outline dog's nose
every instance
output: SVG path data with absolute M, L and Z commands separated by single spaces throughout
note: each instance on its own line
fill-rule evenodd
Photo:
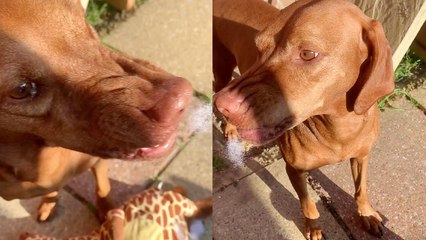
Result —
M 217 93 L 216 93 L 214 97 L 214 103 L 219 112 L 223 114 L 224 116 L 228 116 L 234 113 L 238 112 L 243 101 L 243 97 L 242 99 L 238 94 L 232 94 L 226 91 L 221 91 Z
M 191 85 L 187 80 L 182 78 L 177 77 L 167 81 L 162 87 L 165 88 L 166 92 L 164 96 L 150 109 L 144 111 L 144 113 L 153 119 L 159 122 L 170 122 L 175 120 L 180 117 L 182 113 L 186 107 L 188 105 L 192 95 L 192 89 Z

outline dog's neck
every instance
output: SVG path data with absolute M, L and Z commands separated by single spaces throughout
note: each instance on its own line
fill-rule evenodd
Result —
M 38 158 L 36 158 L 40 152 L 41 148 L 37 147 L 36 145 L 32 145 L 24 146 L 25 150 L 23 150 L 22 145 L 14 144 L 16 145 L 5 145 L 7 146 L 0 145 L 0 166 L 7 167 L 11 169 L 22 171 L 26 171 L 27 172 L 35 169 L 37 165 L 37 161 L 34 160 Z
M 4 165 L 8 166 L 19 167 L 15 165 L 21 162 L 26 162 L 24 161 L 17 161 L 17 159 L 33 159 L 36 154 L 45 146 L 44 142 L 36 136 L 29 135 L 1 129 L 0 140 L 0 165 Z
M 378 114 L 377 105 L 375 104 L 367 111 L 362 114 L 356 114 L 350 106 L 350 101 L 349 104 L 346 95 L 327 104 L 326 103 L 327 109 L 321 114 L 313 116 L 304 122 L 305 125 L 310 125 L 309 128 L 315 127 L 319 129 L 318 133 L 321 133 L 321 135 L 330 135 L 329 138 L 332 139 L 346 139 L 349 134 L 358 131 L 360 131 L 365 125 L 374 124 L 376 118 Z M 355 136 L 358 134 L 352 134 Z
M 348 94 L 347 94 L 337 98 L 335 98 L 323 104 L 324 107 L 317 112 L 320 112 L 316 115 L 326 115 L 330 117 L 331 118 L 343 118 L 349 116 L 354 116 L 358 115 L 354 111 L 354 100 L 352 96 Z M 360 116 L 365 115 L 369 112 L 370 112 L 370 108 L 367 112 L 359 115 Z M 377 109 L 376 104 L 374 104 L 371 108 Z

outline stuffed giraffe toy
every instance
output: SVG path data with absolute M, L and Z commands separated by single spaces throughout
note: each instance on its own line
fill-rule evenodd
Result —
M 156 188 L 151 188 L 144 191 L 132 198 L 119 208 L 113 209 L 107 213 L 105 222 L 100 227 L 100 229 L 94 231 L 89 235 L 77 237 L 65 238 L 63 240 L 128 240 L 139 239 L 162 240 L 184 240 L 189 239 L 189 233 L 187 223 L 185 218 L 193 219 L 206 217 L 211 214 L 212 202 L 211 197 L 196 201 L 195 202 L 185 197 L 184 189 L 177 187 L 170 191 L 162 191 Z M 57 238 L 42 236 L 37 234 L 25 233 L 20 235 L 20 240 L 57 240 Z

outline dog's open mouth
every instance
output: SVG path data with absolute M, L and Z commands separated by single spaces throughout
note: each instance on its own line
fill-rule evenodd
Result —
M 238 130 L 240 137 L 244 140 L 251 143 L 256 144 L 265 144 L 270 142 L 274 140 L 280 136 L 284 131 L 279 129 L 273 128 L 255 128 L 257 129 L 239 130 Z
M 271 127 L 265 127 L 249 129 L 238 129 L 238 132 L 241 138 L 246 141 L 255 144 L 261 145 L 266 144 L 276 139 L 281 136 L 284 132 L 290 129 L 296 125 L 295 122 L 295 118 L 292 116 L 290 116 L 285 118 L 282 122 L 275 126 Z
M 165 156 L 171 152 L 175 144 L 175 136 L 171 136 L 168 140 L 161 144 L 156 145 L 152 147 L 145 147 L 139 148 L 132 152 L 128 153 L 124 153 L 120 158 L 129 160 L 136 159 L 148 160 L 158 158 Z

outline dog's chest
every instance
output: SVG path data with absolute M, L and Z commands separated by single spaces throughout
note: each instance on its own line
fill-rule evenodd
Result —
M 295 169 L 304 170 L 312 170 L 328 164 L 336 163 L 353 158 L 360 157 L 368 153 L 377 137 L 377 133 L 374 121 L 360 121 L 359 123 L 345 124 L 344 128 L 338 125 L 329 125 L 322 119 L 313 119 L 311 118 L 285 133 L 279 140 L 279 145 L 283 156 L 286 162 L 292 165 Z M 359 136 L 363 136 L 361 139 Z

